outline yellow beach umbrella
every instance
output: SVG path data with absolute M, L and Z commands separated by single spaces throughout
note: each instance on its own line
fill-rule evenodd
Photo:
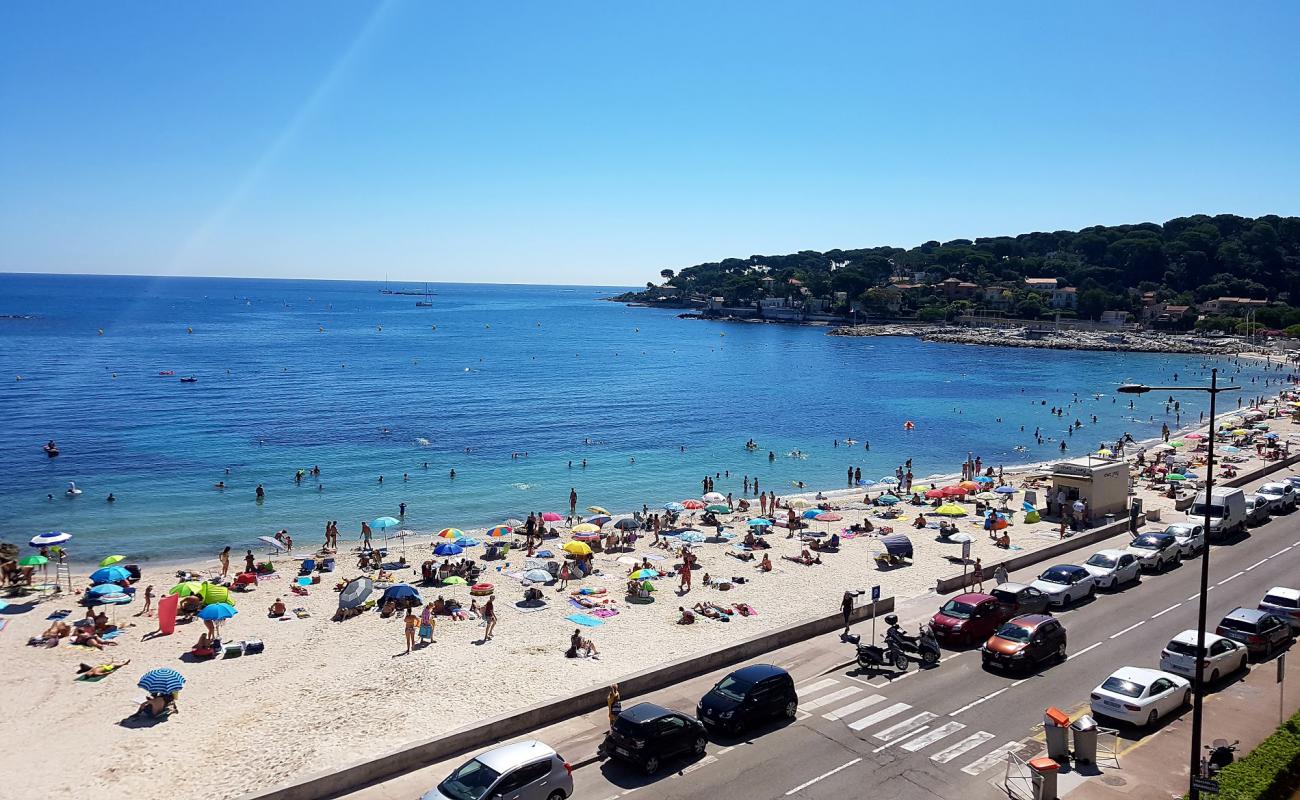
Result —
M 1243 435 L 1247 435 L 1251 432 L 1249 430 L 1242 428 L 1237 428 L 1231 431 L 1232 435 L 1240 436 Z
M 234 602 L 227 587 L 207 582 L 203 582 L 200 593 L 204 601 L 205 606 L 217 603 L 225 603 L 233 606 Z
M 798 509 L 807 508 L 811 505 L 808 501 L 802 498 L 796 498 L 787 502 L 787 506 Z
M 940 515 L 953 517 L 964 516 L 968 513 L 962 506 L 952 503 L 947 503 L 942 505 L 932 513 Z
M 611 512 L 600 506 L 593 505 L 588 507 L 586 511 L 596 514 L 600 514 L 607 515 Z
M 582 556 L 588 555 L 592 553 L 591 548 L 584 543 L 575 541 L 570 541 L 561 548 L 565 551 L 570 554 Z
M 125 555 L 111 555 L 104 558 L 99 564 L 100 567 L 106 567 L 125 560 Z
M 571 528 L 571 533 L 583 534 L 590 533 L 596 533 L 600 531 L 599 527 L 590 523 L 581 523 Z
M 1113 451 L 1107 448 L 1100 448 L 1096 454 L 1100 456 L 1109 456 L 1113 455 Z

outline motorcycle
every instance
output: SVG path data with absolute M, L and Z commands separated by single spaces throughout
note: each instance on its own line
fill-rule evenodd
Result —
M 1202 777 L 1213 778 L 1225 767 L 1234 762 L 1236 749 L 1240 741 L 1229 743 L 1224 739 L 1216 739 L 1204 748 L 1209 751 L 1207 756 L 1202 759 Z
M 857 634 L 841 634 L 841 640 L 856 646 L 857 654 L 857 661 L 859 668 L 866 670 L 876 670 L 882 668 L 891 667 L 900 672 L 906 671 L 909 662 L 906 656 L 895 644 L 886 642 L 886 646 L 882 647 L 872 644 L 862 644 L 860 638 Z
M 908 657 L 916 659 L 922 666 L 931 667 L 937 664 L 941 656 L 941 649 L 929 624 L 921 626 L 916 636 L 910 636 L 903 632 L 901 628 L 892 627 L 885 633 L 886 643 L 892 642 L 894 646 Z

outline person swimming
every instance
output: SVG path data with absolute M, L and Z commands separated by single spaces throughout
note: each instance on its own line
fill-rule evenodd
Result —
M 82 490 L 77 487 L 74 481 L 69 481 L 68 489 L 65 490 L 65 494 L 70 497 L 74 497 L 81 494 Z

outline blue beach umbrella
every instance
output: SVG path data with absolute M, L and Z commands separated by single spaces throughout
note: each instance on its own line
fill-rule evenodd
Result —
M 215 603 L 206 606 L 197 613 L 198 618 L 211 621 L 219 621 L 229 619 L 238 613 L 234 606 L 227 603 Z
M 1002 494 L 1014 494 L 1019 491 L 1013 487 L 1006 485 L 1000 486 L 993 490 L 994 492 Z
M 370 526 L 374 529 L 385 531 L 390 528 L 395 528 L 400 524 L 399 520 L 388 516 L 382 516 L 371 521 Z
M 478 546 L 480 542 L 473 538 L 467 536 L 456 541 L 456 544 L 462 548 Z
M 122 593 L 122 587 L 117 584 L 99 584 L 91 587 L 88 591 L 88 594 L 98 596 Z
M 138 682 L 138 687 L 153 694 L 170 694 L 179 691 L 185 684 L 185 678 L 176 670 L 169 668 L 159 668 L 147 672 Z
M 434 550 L 434 555 L 447 556 L 452 556 L 462 554 L 463 548 L 456 544 L 451 542 L 443 542 L 436 546 Z
M 675 502 L 669 502 L 663 506 L 663 509 L 672 512 L 681 512 L 685 510 L 685 508 L 681 503 Z
M 877 482 L 881 484 L 892 485 L 897 485 L 900 481 L 898 479 L 892 476 L 887 476 L 882 478 Z
M 101 568 L 91 573 L 90 578 L 92 584 L 103 584 L 120 582 L 129 580 L 131 576 L 129 572 L 124 568 L 113 564 L 112 566 Z
M 994 482 L 993 478 L 986 476 L 978 476 L 973 479 L 975 483 L 986 484 L 990 484 Z
M 384 592 L 380 601 L 380 605 L 390 600 L 396 601 L 413 600 L 420 601 L 421 597 L 415 588 L 407 584 L 396 584 L 387 588 Z
M 900 502 L 899 498 L 893 495 L 886 494 L 881 496 L 877 501 L 881 504 L 891 506 Z
M 747 525 L 752 528 L 763 528 L 773 526 L 773 521 L 762 517 L 748 520 Z
M 61 544 L 68 541 L 72 538 L 71 534 L 59 531 L 51 531 L 33 537 L 30 541 L 31 547 L 43 547 L 52 545 Z
M 679 540 L 690 543 L 699 543 L 704 541 L 706 537 L 698 531 L 690 530 L 680 533 Z
M 819 514 L 824 513 L 819 509 L 813 508 L 804 511 L 801 516 L 805 519 L 812 519 L 816 518 Z

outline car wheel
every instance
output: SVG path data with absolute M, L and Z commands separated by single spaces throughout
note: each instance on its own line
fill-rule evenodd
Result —
M 1062 642 L 1058 647 L 1055 654 L 1058 661 L 1064 663 L 1067 659 L 1067 648 L 1066 643 Z
M 1156 710 L 1152 710 L 1149 714 L 1146 722 L 1146 726 L 1150 727 L 1155 725 L 1158 720 L 1158 714 Z
M 655 756 L 651 756 L 644 762 L 643 767 L 646 773 L 651 775 L 657 772 L 660 766 L 659 758 Z
M 1188 707 L 1192 705 L 1192 693 L 1190 689 L 1185 692 L 1182 702 L 1181 707 Z
M 785 706 L 785 716 L 790 719 L 796 718 L 797 712 L 797 701 L 792 700 Z
M 1220 674 L 1218 669 L 1214 669 L 1209 678 L 1209 682 L 1213 684 L 1219 680 Z
M 695 740 L 692 751 L 696 756 L 701 756 L 705 754 L 707 743 L 707 739 L 701 735 Z
M 557 790 L 548 795 L 547 800 L 565 800 L 566 795 L 562 790 Z

